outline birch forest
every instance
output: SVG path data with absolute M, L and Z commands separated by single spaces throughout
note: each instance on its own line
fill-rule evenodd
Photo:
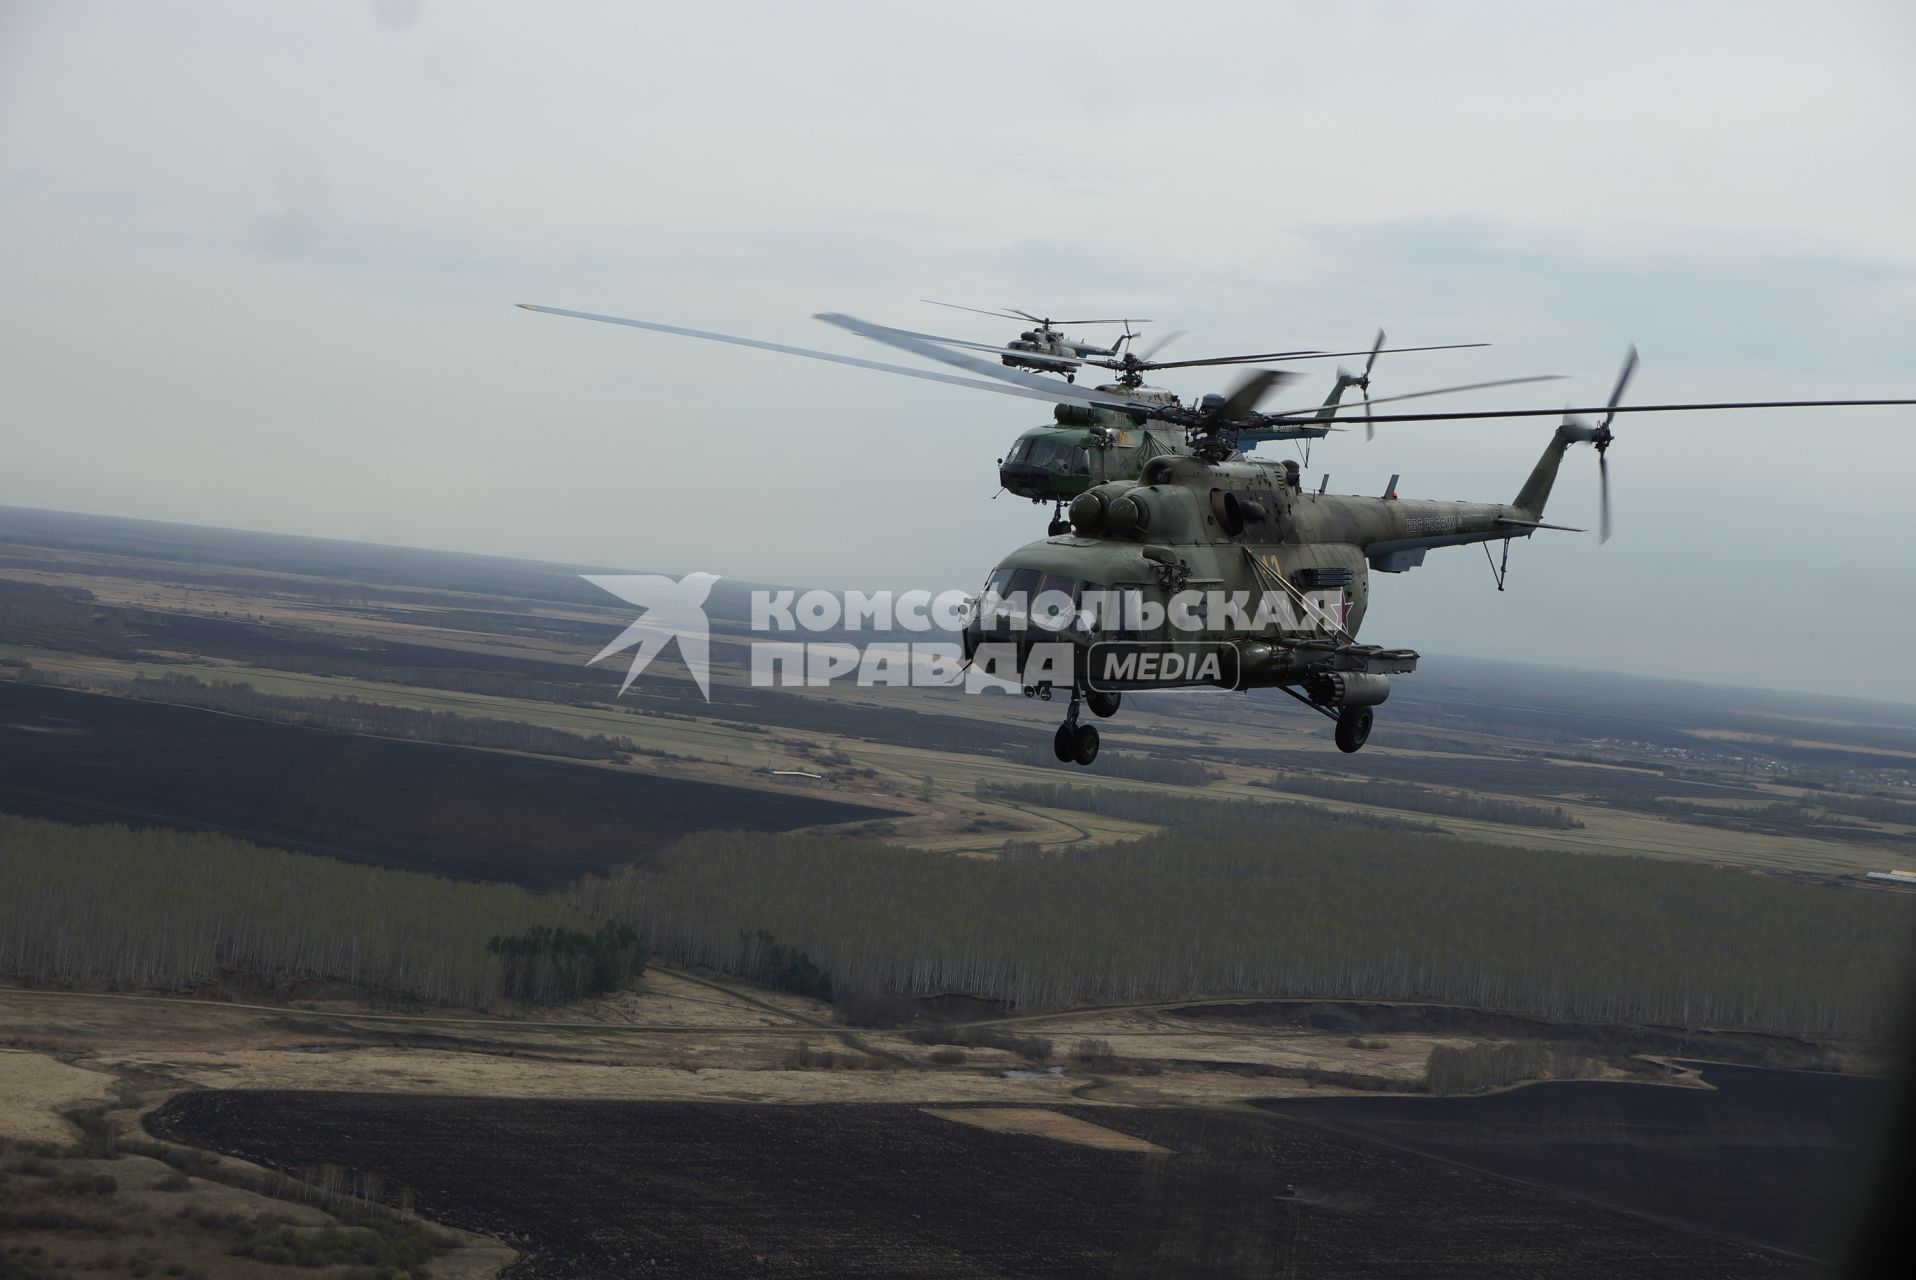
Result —
M 1241 806 L 1216 806 L 1216 813 L 1128 844 L 983 859 L 864 844 L 824 835 L 693 835 L 653 867 L 580 883 L 573 900 L 629 925 L 666 961 L 744 972 L 759 930 L 810 956 L 842 996 L 859 989 L 919 994 L 954 991 L 1008 999 L 1023 1008 L 1178 999 L 1203 993 L 1431 1000 L 1568 1018 L 1875 1037 L 1885 1033 L 1910 971 L 1916 900 L 1684 863 L 1622 856 L 1545 854 L 1385 828 L 1299 821 Z
M 549 896 L 506 885 L 476 884 L 268 849 L 218 835 L 108 826 L 76 827 L 0 814 L 0 977 L 42 984 L 150 989 L 217 981 L 226 972 L 273 978 L 323 978 L 434 1003 L 489 1009 L 510 981 L 513 995 L 534 1000 L 578 997 L 590 984 L 580 980 L 583 953 L 592 973 L 628 973 L 638 953 L 619 947 L 612 962 L 599 951 L 561 945 L 574 936 L 602 937 L 602 923 Z M 559 938 L 543 947 L 522 941 Z

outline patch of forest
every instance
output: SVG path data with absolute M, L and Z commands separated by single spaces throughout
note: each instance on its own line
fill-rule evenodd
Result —
M 214 834 L 106 826 L 76 827 L 0 813 L 0 976 L 37 984 L 171 990 L 218 982 L 231 973 L 269 979 L 315 978 L 343 982 L 384 994 L 449 1005 L 490 1009 L 503 995 L 534 1001 L 567 1000 L 615 987 L 644 966 L 634 937 L 552 897 L 505 885 L 471 883 L 263 848 Z
M 1328 823 L 1269 805 L 1187 802 L 1206 812 L 1127 845 L 1012 851 L 997 861 L 928 853 L 803 833 L 764 837 L 701 832 L 664 854 L 649 868 L 581 882 L 571 900 L 628 925 L 669 960 L 740 972 L 747 939 L 762 929 L 814 960 L 840 997 L 863 989 L 908 995 L 957 990 L 1033 1008 L 1175 999 L 1202 993 L 1430 1000 L 1591 1021 L 1764 1029 L 1804 1035 L 1882 1037 L 1909 965 L 1916 903 L 1706 867 L 1626 856 L 1553 856 L 1352 822 Z

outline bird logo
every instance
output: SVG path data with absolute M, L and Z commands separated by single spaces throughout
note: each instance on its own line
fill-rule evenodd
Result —
M 581 575 L 585 580 L 644 611 L 620 635 L 588 662 L 589 666 L 626 649 L 636 647 L 620 691 L 621 696 L 672 640 L 677 639 L 680 657 L 709 703 L 709 624 L 703 606 L 719 575 L 696 571 L 676 580 L 662 575 Z

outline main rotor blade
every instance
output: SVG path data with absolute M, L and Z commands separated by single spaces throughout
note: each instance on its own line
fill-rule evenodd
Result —
M 1349 402 L 1342 402 L 1332 407 L 1332 412 L 1348 408 L 1368 408 L 1373 405 L 1438 395 L 1563 379 L 1566 375 L 1537 375 L 1525 377 L 1467 384 Z M 1262 416 L 1273 418 L 1297 418 L 1307 415 L 1315 417 L 1322 412 L 1324 405 L 1291 411 L 1282 411 Z M 1398 420 L 1388 415 L 1371 415 L 1367 413 L 1367 421 L 1385 421 Z
M 1169 407 L 1115 393 L 1094 393 L 1052 381 L 1041 376 L 985 362 L 934 343 L 921 340 L 906 332 L 838 313 L 819 313 L 815 318 L 864 337 L 916 354 L 928 359 L 974 372 L 992 381 L 972 384 L 992 386 L 1001 383 L 1017 387 L 1053 402 L 1078 404 L 1101 408 L 1115 408 L 1130 413 L 1160 413 Z M 913 371 L 922 376 L 932 376 L 919 371 Z M 897 366 L 884 366 L 895 371 Z
M 1149 319 L 1132 318 L 1100 319 L 1071 319 L 1049 320 L 1019 309 L 991 310 L 929 299 L 919 299 L 929 304 L 1009 319 L 1023 320 L 1037 325 L 1046 326 L 1151 323 Z
M 1143 361 L 1148 362 L 1158 353 L 1180 338 L 1187 335 L 1188 331 L 1174 330 L 1163 335 L 1139 357 Z
M 1290 360 L 1332 358 L 1363 355 L 1370 356 L 1381 353 L 1399 353 L 1438 350 L 1489 347 L 1489 342 L 1394 348 L 1376 348 L 1336 352 L 1309 350 L 1271 353 L 1152 364 L 1152 368 L 1173 368 L 1191 365 L 1260 362 L 1274 360 Z
M 1286 379 L 1287 375 L 1279 371 L 1259 370 L 1244 380 L 1230 394 L 1226 401 L 1212 416 L 1215 421 L 1226 424 L 1245 418 L 1254 412 L 1257 404 L 1275 385 Z
M 1152 319 L 1146 318 L 1131 317 L 1127 318 L 1091 319 L 1068 319 L 1041 321 L 1054 327 L 1065 326 L 1098 325 L 1109 324 L 1133 324 L 1152 323 Z
M 1552 416 L 1566 413 L 1592 415 L 1615 413 L 1671 412 L 1768 408 L 1792 408 L 1910 406 L 1916 405 L 1916 399 L 1850 399 L 1838 400 L 1685 403 L 1653 405 L 1630 405 L 1514 410 L 1483 410 L 1440 413 L 1379 414 L 1373 419 L 1378 422 L 1414 422 Z
M 1249 355 L 1205 358 L 1170 362 L 1144 361 L 1144 366 L 1149 369 L 1159 369 L 1263 362 L 1269 360 L 1282 360 L 1306 358 L 1316 358 L 1324 354 L 1314 350 L 1295 350 L 1286 352 L 1276 352 L 1258 356 Z
M 1082 391 L 1060 383 L 1051 383 L 1034 377 L 1030 384 L 1004 379 L 989 381 L 890 364 L 794 346 L 614 316 L 523 303 L 517 305 L 530 311 L 578 318 L 799 356 L 833 363 L 1055 403 L 1069 403 L 1134 413 L 1140 403 Z
M 1014 313 L 1006 311 L 996 311 L 928 299 L 921 299 L 921 301 L 929 304 L 1007 319 L 1024 319 L 1036 321 L 1036 317 L 1029 317 L 1021 313 Z
M 958 347 L 990 354 L 1032 360 L 1041 360 L 1076 366 L 1108 358 L 1104 357 L 1086 357 L 1074 354 L 1055 354 L 1046 352 L 1030 351 L 952 338 L 940 335 L 904 330 L 893 330 L 898 333 L 923 341 Z

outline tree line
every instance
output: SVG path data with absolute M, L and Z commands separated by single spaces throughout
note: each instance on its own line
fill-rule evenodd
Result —
M 749 941 L 763 928 L 809 956 L 840 991 L 965 992 L 1029 1008 L 1174 999 L 1205 993 L 1429 1000 L 1581 1020 L 1748 1028 L 1825 1036 L 1883 1036 L 1908 976 L 1916 903 L 1673 861 L 1624 856 L 1554 855 L 1352 823 L 1322 823 L 1275 806 L 1215 804 L 1212 813 L 1127 844 L 979 859 L 869 844 L 827 834 L 702 833 L 686 838 L 650 867 L 582 881 L 570 896 L 576 905 L 627 924 L 668 961 L 745 973 Z
M 1386 781 L 1337 778 L 1311 774 L 1283 772 L 1251 784 L 1277 791 L 1375 806 L 1512 825 L 1554 829 L 1581 829 L 1585 824 L 1559 806 L 1545 806 L 1486 795 L 1432 789 L 1421 785 Z
M 490 1009 L 503 995 L 535 1000 L 571 998 L 549 947 L 544 963 L 487 943 L 546 930 L 543 937 L 602 936 L 603 922 L 554 898 L 507 885 L 470 883 L 264 848 L 216 834 L 105 826 L 78 827 L 0 814 L 0 975 L 31 983 L 163 989 L 216 981 L 224 974 L 337 980 L 391 995 L 450 1005 Z
M 1099 772 L 1106 776 L 1192 787 L 1203 786 L 1224 776 L 1221 771 L 1202 761 L 1155 753 L 1143 755 L 1119 752 L 1104 752 L 1099 755 Z M 1038 767 L 1075 771 L 1078 767 L 1075 763 L 1059 762 L 1048 756 L 1037 763 Z
M 501 749 L 581 759 L 609 759 L 642 751 L 630 738 L 581 734 L 540 724 L 363 700 L 354 695 L 302 696 L 264 693 L 245 683 L 226 681 L 205 682 L 189 674 L 170 672 L 157 676 L 68 678 L 52 673 L 28 670 L 23 677 L 31 682 L 212 710 L 299 726 L 443 744 Z
M 1222 799 L 1119 788 L 1062 784 L 985 782 L 976 787 L 975 794 L 982 798 L 999 797 L 1047 808 L 1070 809 L 1108 817 L 1160 825 L 1177 825 L 1231 818 L 1246 824 L 1303 822 L 1318 826 L 1346 826 L 1377 830 L 1418 831 L 1441 835 L 1444 829 L 1432 824 L 1358 810 L 1336 810 L 1303 802 Z

